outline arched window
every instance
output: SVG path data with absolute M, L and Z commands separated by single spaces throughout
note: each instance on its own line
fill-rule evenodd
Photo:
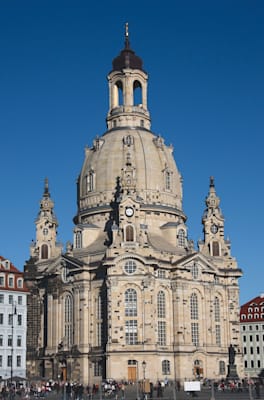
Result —
M 137 316 L 137 293 L 135 289 L 130 288 L 126 290 L 125 295 L 125 316 Z
M 212 250 L 213 256 L 219 256 L 220 254 L 219 243 L 215 241 L 212 243 Z
M 142 103 L 142 87 L 140 82 L 136 80 L 135 80 L 133 84 L 133 92 L 134 96 L 133 105 L 141 105 Z
M 214 300 L 214 312 L 215 322 L 220 322 L 220 302 L 218 297 L 215 297 Z
M 95 176 L 94 171 L 89 171 L 86 177 L 86 193 L 88 193 L 94 190 L 94 178 Z
M 181 247 L 185 247 L 185 231 L 182 229 L 181 228 L 178 232 L 178 245 Z
M 162 374 L 165 375 L 170 375 L 171 371 L 170 370 L 170 361 L 168 360 L 163 360 L 162 363 Z
M 75 248 L 77 249 L 82 248 L 82 232 L 80 231 L 76 231 L 75 234 Z
M 41 259 L 48 259 L 48 246 L 47 244 L 43 244 L 41 247 Z
M 166 345 L 166 319 L 165 321 L 166 315 L 166 301 L 165 294 L 163 291 L 159 291 L 157 297 L 157 317 L 159 318 L 157 322 L 158 322 L 158 337 L 157 341 L 159 346 L 160 345 L 162 346 Z
M 223 361 L 219 361 L 219 373 L 220 375 L 224 375 L 226 374 L 225 367 L 225 362 Z
M 165 172 L 165 190 L 171 190 L 171 172 L 167 170 Z
M 134 227 L 131 225 L 127 225 L 125 229 L 125 241 L 129 242 L 133 242 L 134 240 Z
M 193 279 L 197 279 L 199 274 L 199 272 L 198 263 L 196 262 L 194 262 L 192 266 L 192 275 Z
M 196 294 L 194 292 L 191 296 L 190 301 L 190 311 L 191 319 L 193 320 L 197 320 L 199 319 L 198 306 L 198 299 Z
M 96 336 L 96 340 L 97 346 L 101 346 L 102 344 L 102 299 L 100 293 L 97 298 L 96 317 L 96 327 L 97 331 Z
M 73 333 L 73 301 L 71 296 L 67 295 L 65 298 L 64 305 L 64 319 L 65 339 L 65 345 L 66 345 L 68 349 L 73 343 L 73 336 L 72 331 Z
M 157 312 L 158 318 L 166 318 L 166 311 L 165 307 L 166 303 L 165 294 L 163 291 L 159 291 L 157 297 Z

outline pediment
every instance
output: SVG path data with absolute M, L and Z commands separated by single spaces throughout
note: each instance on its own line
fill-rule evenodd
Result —
M 198 253 L 192 253 L 192 254 L 178 260 L 173 264 L 176 267 L 180 269 L 187 270 L 191 270 L 192 267 L 196 262 L 199 266 L 200 272 L 203 273 L 211 273 L 216 274 L 218 271 L 217 267 L 209 260 L 203 255 L 201 253 L 197 252 Z

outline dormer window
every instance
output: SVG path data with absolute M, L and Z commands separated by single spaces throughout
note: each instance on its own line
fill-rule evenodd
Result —
M 10 268 L 10 261 L 8 260 L 4 260 L 2 264 L 6 270 L 9 270 Z
M 184 229 L 180 229 L 178 232 L 178 246 L 183 247 L 185 247 L 185 233 Z
M 19 288 L 23 288 L 23 279 L 21 278 L 20 277 L 17 281 L 17 287 Z
M 76 231 L 75 234 L 75 248 L 78 249 L 82 248 L 82 232 L 80 231 Z
M 165 188 L 166 191 L 171 191 L 172 189 L 172 173 L 167 167 L 164 172 Z
M 92 171 L 89 171 L 86 177 L 86 193 L 92 192 L 94 189 L 94 185 L 95 175 L 94 171 L 90 170 Z
M 14 287 L 14 277 L 13 276 L 9 276 L 8 279 L 8 286 L 10 287 Z
M 192 275 L 193 279 L 197 279 L 199 275 L 199 267 L 197 262 L 194 262 L 193 266 L 192 264 Z

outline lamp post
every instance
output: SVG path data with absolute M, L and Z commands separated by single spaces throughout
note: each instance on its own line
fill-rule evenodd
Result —
M 210 400 L 215 400 L 214 385 L 214 381 L 212 378 L 211 383 L 211 396 Z
M 136 361 L 136 369 L 137 367 L 136 372 L 136 396 L 137 400 L 139 400 L 139 391 L 138 382 L 139 378 L 138 374 L 139 376 L 138 371 L 138 361 Z
M 142 363 L 143 373 L 143 396 L 144 400 L 145 400 L 146 395 L 145 392 L 145 378 L 146 364 L 145 359 Z
M 16 315 L 16 306 L 12 300 L 12 305 L 11 322 L 11 365 L 10 388 L 10 399 L 14 398 L 13 397 L 13 363 L 14 345 L 14 315 Z
M 249 396 L 249 400 L 253 400 L 252 392 L 251 381 L 250 376 L 249 374 L 248 380 L 248 384 Z

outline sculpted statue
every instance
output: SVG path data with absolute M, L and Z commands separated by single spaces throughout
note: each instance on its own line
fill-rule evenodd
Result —
M 229 365 L 234 365 L 235 363 L 235 356 L 236 352 L 234 346 L 233 348 L 232 344 L 230 344 L 229 349 Z

